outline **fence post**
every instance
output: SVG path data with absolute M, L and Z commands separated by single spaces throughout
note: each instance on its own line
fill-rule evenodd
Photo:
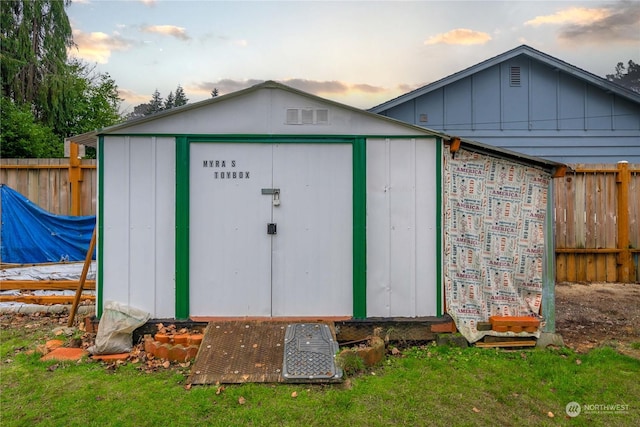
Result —
M 76 216 L 81 215 L 81 195 L 80 184 L 83 180 L 83 172 L 81 168 L 81 161 L 79 157 L 79 149 L 78 144 L 71 142 L 70 145 L 69 174 L 69 178 L 71 189 L 71 215 Z
M 621 161 L 617 163 L 618 169 L 616 178 L 617 188 L 617 234 L 618 236 L 617 247 L 620 251 L 618 255 L 617 263 L 618 269 L 618 281 L 624 283 L 631 283 L 631 273 L 633 270 L 631 253 L 630 248 L 630 238 L 629 234 L 630 230 L 629 211 L 629 188 L 631 175 L 629 170 L 627 161 Z

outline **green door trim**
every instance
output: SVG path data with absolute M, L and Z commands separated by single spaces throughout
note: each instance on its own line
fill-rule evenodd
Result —
M 362 137 L 308 136 L 302 137 L 280 136 L 252 136 L 176 136 L 176 180 L 175 239 L 175 318 L 186 320 L 189 316 L 189 271 L 190 265 L 189 242 L 190 164 L 190 143 L 222 143 L 226 142 L 247 143 L 339 143 L 352 145 L 352 192 L 353 240 L 352 244 L 353 280 L 353 317 L 359 319 L 366 318 L 366 156 L 366 138 Z

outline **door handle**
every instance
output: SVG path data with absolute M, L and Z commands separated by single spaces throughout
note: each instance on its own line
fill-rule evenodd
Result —
M 268 223 L 267 226 L 267 234 L 272 235 L 278 234 L 277 233 L 277 224 L 275 223 Z

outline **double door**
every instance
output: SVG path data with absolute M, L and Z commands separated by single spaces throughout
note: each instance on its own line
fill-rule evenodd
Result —
M 305 316 L 343 316 L 352 314 L 352 153 L 350 144 L 254 143 L 191 143 L 190 153 L 190 316 L 256 316 L 260 317 Z

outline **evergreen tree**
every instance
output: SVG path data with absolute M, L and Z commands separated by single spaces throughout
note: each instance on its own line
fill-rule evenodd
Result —
M 174 106 L 177 107 L 182 106 L 188 103 L 188 98 L 187 98 L 181 85 L 178 85 L 176 89 L 175 94 Z
M 214 88 L 211 92 L 211 97 L 215 98 L 215 97 L 219 96 L 219 92 L 217 88 Z
M 46 108 L 63 108 L 67 78 L 67 48 L 73 47 L 72 30 L 64 7 L 70 4 L 70 0 L 13 0 L 15 1 L 0 1 L 0 37 L 2 42 L 0 47 L 1 57 L 1 78 L 2 94 L 20 105 L 33 104 L 38 114 L 46 113 Z M 46 99 L 48 105 L 42 105 Z
M 607 80 L 611 81 L 635 92 L 640 94 L 640 64 L 636 64 L 633 60 L 628 60 L 628 66 L 625 70 L 625 66 L 621 61 L 616 65 L 615 74 L 610 74 L 606 75 Z
M 163 99 L 160 94 L 158 90 L 156 89 L 152 95 L 152 99 L 149 103 L 150 107 L 148 111 L 147 115 L 156 113 L 163 110 Z
M 174 107 L 175 99 L 173 92 L 170 92 L 166 99 L 164 103 L 164 109 L 166 110 L 170 109 Z

